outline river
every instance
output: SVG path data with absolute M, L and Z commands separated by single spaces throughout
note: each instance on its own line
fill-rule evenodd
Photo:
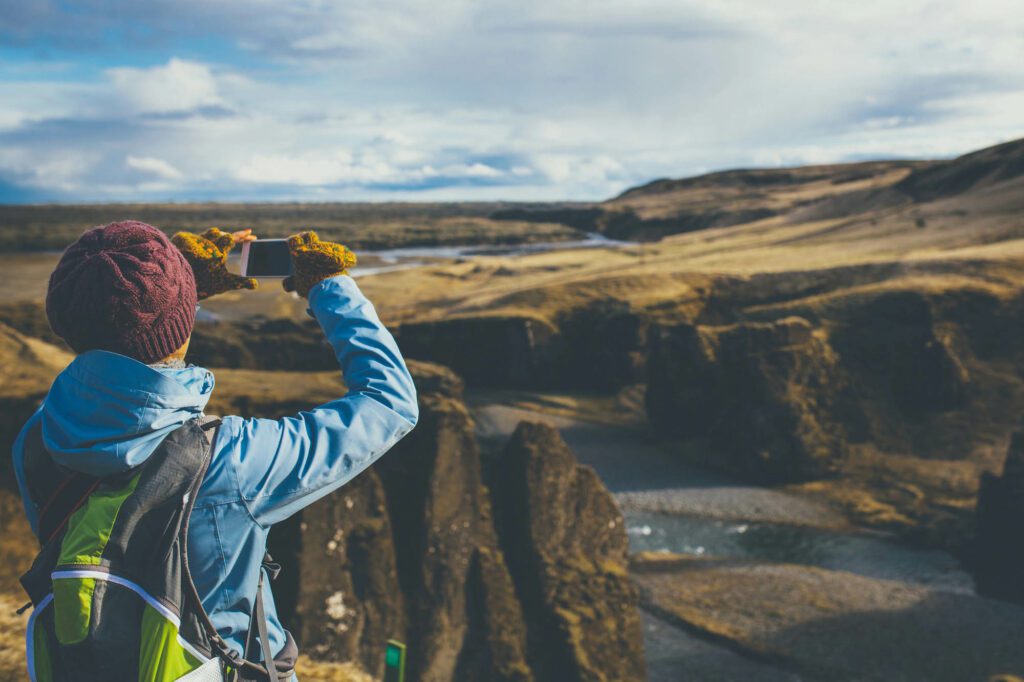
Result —
M 681 461 L 666 446 L 633 429 L 588 422 L 519 407 L 504 402 L 493 392 L 466 392 L 480 442 L 501 443 L 521 420 L 543 421 L 556 426 L 581 463 L 592 466 L 618 501 L 625 519 L 631 552 L 668 552 L 701 557 L 745 559 L 756 562 L 801 564 L 924 587 L 939 592 L 974 594 L 973 581 L 952 555 L 942 551 L 911 548 L 882 533 L 852 527 L 835 511 L 808 498 L 749 484 Z M 650 681 L 739 679 L 794 680 L 792 673 L 738 655 L 732 650 L 674 627 L 645 611 L 645 645 Z
M 438 260 L 448 260 L 474 256 L 514 256 L 558 250 L 585 248 L 631 246 L 634 242 L 610 239 L 598 233 L 587 233 L 584 239 L 576 240 L 497 245 L 467 245 L 445 246 L 412 247 L 378 250 L 367 250 L 358 252 L 361 264 L 352 270 L 353 277 L 363 277 L 398 270 L 416 267 Z

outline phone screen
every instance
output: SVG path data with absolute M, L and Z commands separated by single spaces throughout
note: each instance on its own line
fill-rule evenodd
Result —
M 247 243 L 247 257 L 244 267 L 245 276 L 252 277 L 285 277 L 293 273 L 293 268 L 291 256 L 286 240 L 257 240 Z

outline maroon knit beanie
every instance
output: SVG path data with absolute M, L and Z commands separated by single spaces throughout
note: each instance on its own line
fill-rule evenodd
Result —
M 139 221 L 120 221 L 89 230 L 66 250 L 50 278 L 46 301 L 46 311 L 52 329 L 78 353 L 98 348 L 129 356 L 148 364 L 165 358 L 185 344 L 194 326 L 197 298 L 194 276 L 189 264 L 178 250 L 160 230 Z

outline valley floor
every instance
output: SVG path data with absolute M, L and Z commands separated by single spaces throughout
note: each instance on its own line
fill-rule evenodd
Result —
M 544 421 L 556 426 L 582 463 L 592 466 L 615 495 L 625 516 L 634 553 L 633 575 L 640 588 L 645 616 L 645 644 L 651 682 L 674 680 L 986 680 L 998 674 L 1024 673 L 1024 608 L 975 596 L 971 579 L 948 553 L 907 546 L 891 535 L 859 529 L 842 512 L 801 491 L 753 486 L 683 463 L 645 435 L 641 415 L 607 397 L 471 390 L 466 395 L 482 444 L 498 446 L 520 420 Z

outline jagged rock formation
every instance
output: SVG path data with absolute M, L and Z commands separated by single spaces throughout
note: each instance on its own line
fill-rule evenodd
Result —
M 395 552 L 383 489 L 378 475 L 372 470 L 362 475 L 330 501 L 314 506 L 273 530 L 271 552 L 286 565 L 274 589 L 279 602 L 298 625 L 294 632 L 306 652 L 315 659 L 374 662 L 379 666 L 381 643 L 406 630 L 402 595 L 398 585 Z M 318 560 L 302 560 L 301 548 L 310 557 L 317 556 Z M 292 542 L 301 537 L 301 546 Z
M 879 385 L 876 392 L 887 393 L 903 413 L 913 415 L 956 408 L 963 402 L 970 379 L 970 374 L 960 356 L 962 350 L 957 348 L 957 339 L 953 330 L 939 328 L 927 299 L 916 292 L 896 292 L 883 294 L 852 310 L 850 315 L 839 321 L 831 339 L 849 371 L 860 375 L 862 384 L 873 382 Z
M 423 680 L 484 679 L 525 681 L 533 679 L 525 662 L 525 627 L 489 517 L 489 501 L 481 480 L 480 461 L 468 414 L 460 401 L 462 384 L 449 370 L 413 362 L 411 366 L 419 390 L 421 417 L 418 427 L 371 469 L 346 488 L 299 514 L 289 528 L 277 529 L 273 548 L 295 574 L 293 589 L 280 597 L 287 617 L 291 605 L 302 645 L 319 658 L 334 660 L 357 659 L 374 675 L 383 673 L 383 642 L 394 637 L 409 644 L 409 678 Z
M 556 434 L 531 442 L 529 457 L 513 443 L 496 465 L 504 472 L 485 485 L 480 455 L 468 413 L 461 401 L 461 382 L 448 370 L 410 361 L 420 394 L 421 419 L 416 429 L 355 483 L 297 515 L 287 527 L 275 529 L 273 551 L 294 576 L 278 590 L 284 620 L 296 621 L 300 642 L 319 658 L 338 660 L 358 659 L 370 673 L 382 673 L 384 640 L 394 637 L 409 644 L 409 680 L 643 680 L 642 641 L 634 596 L 625 573 L 626 534 L 613 500 L 590 469 L 581 468 Z M 537 598 L 528 567 L 549 571 L 546 598 Z M 537 508 L 536 524 L 522 533 L 522 508 Z M 551 638 L 554 622 L 564 622 L 563 637 Z M 495 516 L 502 518 L 500 539 L 492 517 L 492 493 Z M 565 538 L 564 546 L 551 546 L 554 537 Z M 624 673 L 626 660 L 635 672 Z M 533 472 L 543 462 L 543 476 Z
M 648 320 L 630 309 L 628 302 L 614 299 L 598 299 L 586 305 L 563 312 L 557 319 L 559 333 L 548 351 L 542 377 L 538 377 L 538 383 L 559 388 L 611 391 L 644 380 L 646 357 L 645 349 Z
M 471 385 L 529 386 L 536 378 L 543 364 L 542 358 L 543 350 L 556 331 L 552 325 L 541 320 L 525 317 L 473 317 L 403 325 L 395 331 L 405 356 L 450 366 Z
M 587 304 L 561 312 L 554 322 L 524 316 L 468 317 L 433 322 L 404 324 L 395 332 L 406 356 L 452 367 L 471 386 L 488 386 L 543 388 L 574 388 L 594 390 L 613 390 L 642 380 L 645 359 L 644 346 L 647 321 L 630 310 L 628 303 L 612 299 L 598 299 Z
M 649 380 L 646 398 L 649 420 L 660 433 L 678 438 L 706 438 L 725 458 L 716 463 L 719 467 L 765 481 L 798 480 L 825 475 L 844 451 L 846 438 L 831 414 L 841 396 L 842 386 L 836 378 L 837 360 L 831 348 L 805 319 L 794 317 L 771 323 L 745 323 L 720 327 L 685 325 L 661 328 L 650 336 Z
M 984 291 L 954 289 L 943 291 L 883 287 L 816 294 L 828 279 L 809 272 L 801 289 L 783 292 L 771 287 L 782 300 L 760 299 L 756 286 L 735 283 L 712 295 L 703 315 L 715 322 L 660 325 L 648 331 L 647 417 L 658 434 L 676 439 L 703 439 L 708 463 L 755 480 L 769 482 L 809 480 L 825 476 L 838 468 L 851 447 L 868 447 L 874 452 L 947 460 L 967 460 L 1006 436 L 1019 418 L 1010 407 L 1023 388 L 1013 369 L 1020 352 L 1010 340 L 1018 337 L 1023 317 L 1019 298 L 1001 298 Z M 733 309 L 723 306 L 725 291 L 732 297 Z
M 976 536 L 973 548 L 967 555 L 975 577 L 978 592 L 984 595 L 1024 603 L 1024 525 L 1024 432 L 1016 432 L 1011 439 L 1001 476 L 986 473 L 982 476 L 976 512 Z
M 513 434 L 493 472 L 496 517 L 503 548 L 526 616 L 529 636 L 529 661 L 538 679 L 574 681 L 610 681 L 645 680 L 641 626 L 636 608 L 637 594 L 628 576 L 628 547 L 623 518 L 614 501 L 593 470 L 579 464 L 553 427 L 539 423 L 521 422 Z

